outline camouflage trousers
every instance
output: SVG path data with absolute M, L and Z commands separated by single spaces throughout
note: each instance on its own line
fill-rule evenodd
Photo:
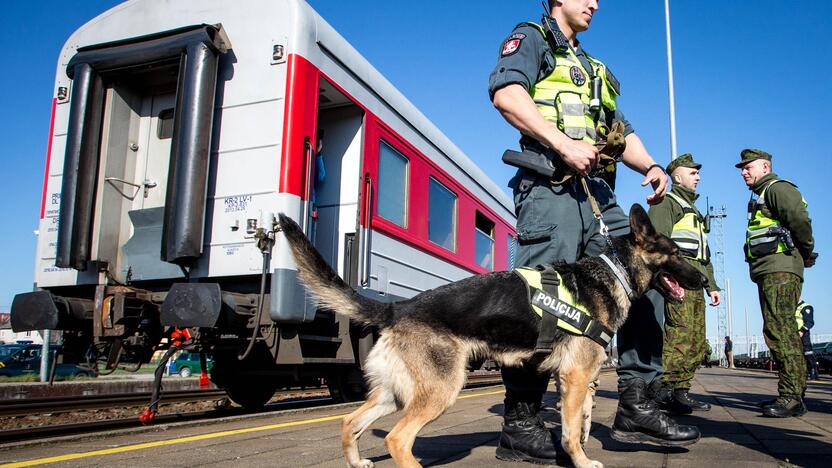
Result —
M 703 354 L 707 351 L 705 323 L 705 305 L 704 294 L 702 290 L 696 291 L 687 290 L 683 302 L 677 304 L 666 301 L 665 310 L 664 336 L 662 354 L 662 361 L 664 368 L 663 382 L 675 389 L 690 389 L 694 373 L 701 363 Z
M 764 321 L 763 330 L 765 340 L 779 369 L 778 391 L 780 395 L 802 395 L 806 387 L 807 372 L 803 354 L 803 347 L 798 333 L 794 333 L 796 328 L 794 312 L 801 296 L 802 283 L 797 275 L 785 272 L 776 272 L 763 275 L 757 282 L 761 309 Z

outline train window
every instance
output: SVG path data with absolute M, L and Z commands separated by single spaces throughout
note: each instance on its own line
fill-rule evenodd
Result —
M 478 265 L 488 270 L 493 271 L 494 246 L 494 222 L 489 219 L 480 213 L 476 211 L 475 224 L 475 260 Z
M 406 214 L 408 186 L 408 173 L 409 161 L 400 153 L 383 141 L 380 145 L 379 168 L 378 212 L 379 216 L 406 229 Z
M 428 236 L 429 240 L 451 251 L 455 251 L 455 245 L 457 198 L 455 194 L 432 177 L 431 176 L 429 188 L 428 225 Z
M 508 260 L 507 269 L 510 270 L 514 268 L 514 263 L 515 263 L 517 244 L 516 239 L 511 233 L 507 237 L 507 248 L 508 256 L 507 254 Z
M 168 108 L 160 111 L 158 115 L 157 132 L 157 139 L 169 139 L 173 137 L 174 113 L 174 108 Z

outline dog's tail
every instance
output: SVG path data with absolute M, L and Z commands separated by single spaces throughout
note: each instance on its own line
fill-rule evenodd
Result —
M 366 324 L 382 327 L 390 323 L 393 315 L 390 304 L 383 304 L 364 297 L 358 294 L 347 284 L 337 274 L 326 262 L 312 244 L 295 221 L 281 213 L 279 217 L 279 225 L 288 242 L 297 265 L 299 278 L 305 285 L 307 290 L 316 300 L 319 306 L 336 311 L 353 319 Z

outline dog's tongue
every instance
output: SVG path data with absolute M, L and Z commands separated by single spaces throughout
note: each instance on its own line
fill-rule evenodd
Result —
M 680 285 L 676 279 L 672 276 L 667 274 L 663 274 L 662 279 L 665 283 L 671 293 L 671 295 L 679 299 L 684 298 L 685 290 Z

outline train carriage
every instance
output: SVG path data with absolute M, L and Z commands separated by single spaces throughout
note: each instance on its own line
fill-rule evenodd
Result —
M 14 330 L 62 329 L 65 350 L 95 362 L 100 372 L 147 363 L 154 352 L 173 343 L 213 355 L 212 379 L 237 402 L 253 408 L 266 402 L 276 388 L 325 379 L 334 395 L 345 400 L 361 397 L 360 365 L 374 341 L 374 334 L 327 310 L 316 310 L 297 281 L 292 257 L 274 226 L 277 212 L 296 219 L 330 265 L 362 294 L 384 301 L 398 300 L 469 275 L 508 268 L 514 220 L 512 201 L 474 164 L 303 0 L 249 0 L 237 3 L 218 0 L 131 0 L 96 17 L 73 33 L 61 51 L 57 68 L 36 258 L 35 291 L 16 295 L 11 309 Z

